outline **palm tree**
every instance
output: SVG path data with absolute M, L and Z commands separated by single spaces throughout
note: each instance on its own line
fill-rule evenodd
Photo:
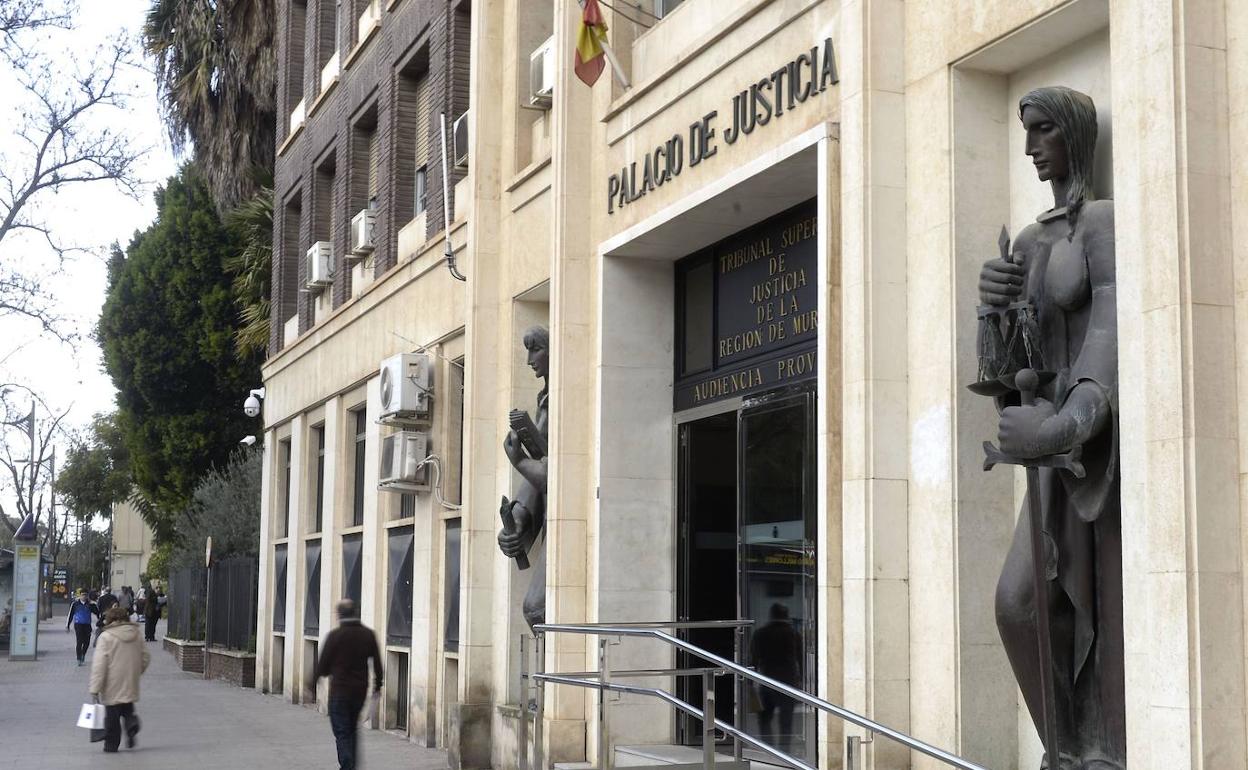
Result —
M 257 192 L 256 171 L 271 173 L 274 164 L 276 115 L 275 0 L 152 0 L 143 32 L 145 50 L 154 59 L 157 82 L 169 135 L 176 152 L 192 146 L 195 160 L 207 182 L 219 212 L 227 212 Z
M 227 224 L 238 236 L 242 244 L 242 250 L 226 260 L 225 268 L 233 277 L 232 288 L 235 301 L 239 308 L 240 325 L 233 331 L 239 359 L 248 359 L 255 353 L 265 351 L 269 339 L 270 295 L 273 219 L 273 191 L 270 178 L 253 196 L 235 208 L 227 217 Z

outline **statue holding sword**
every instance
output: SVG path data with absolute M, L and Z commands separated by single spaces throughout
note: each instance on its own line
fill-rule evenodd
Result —
M 1040 180 L 1051 183 L 1055 205 L 1020 232 L 1012 247 L 1003 229 L 999 257 L 985 263 L 980 273 L 979 381 L 970 386 L 974 392 L 994 398 L 1000 411 L 997 446 L 985 441 L 985 469 L 1004 463 L 1027 467 L 1027 494 L 996 590 L 996 619 L 1003 643 L 1033 722 L 1045 746 L 1044 768 L 1051 770 L 1122 770 L 1126 767 L 1120 507 L 1118 461 L 1117 329 L 1113 203 L 1093 198 L 1092 175 L 1097 128 L 1095 107 L 1088 96 L 1060 86 L 1033 90 L 1020 100 L 1019 116 L 1026 134 L 1026 148 Z

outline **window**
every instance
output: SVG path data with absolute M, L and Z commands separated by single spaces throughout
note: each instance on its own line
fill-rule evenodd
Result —
M 444 568 L 444 605 L 445 609 L 444 644 L 445 650 L 451 652 L 459 652 L 460 586 L 461 530 L 461 519 L 457 517 L 446 521 Z
M 287 545 L 283 544 L 275 546 L 274 555 L 274 590 L 273 631 L 280 632 L 285 632 L 287 581 Z
M 399 519 L 415 517 L 415 505 L 416 499 L 414 494 L 406 493 L 400 494 Z
M 343 597 L 354 601 L 358 607 L 361 601 L 362 593 L 362 534 L 357 534 L 343 536 L 343 568 L 344 576 Z
M 422 165 L 415 171 L 414 215 L 418 215 L 427 209 L 427 166 Z
M 324 425 L 313 427 L 313 436 L 317 450 L 314 481 L 314 505 L 311 532 L 318 532 L 322 530 L 324 506 L 325 447 L 325 432 Z
M 281 506 L 282 514 L 278 519 L 275 534 L 277 538 L 287 538 L 291 504 L 292 478 L 292 446 L 290 440 L 280 441 L 280 453 L 283 477 L 283 497 Z
M 289 115 L 304 98 L 304 61 L 308 35 L 307 22 L 307 0 L 291 0 L 286 33 L 286 67 L 285 71 L 286 103 L 286 114 Z M 301 119 L 291 123 L 302 123 Z
M 305 595 L 304 630 L 305 636 L 319 636 L 320 585 L 321 581 L 321 542 L 317 540 L 310 540 L 305 545 L 305 551 L 307 582 Z
M 351 526 L 362 526 L 364 522 L 364 501 L 366 465 L 366 429 L 367 425 L 366 410 L 362 408 L 352 413 L 355 418 L 353 487 L 352 515 Z
M 680 5 L 683 0 L 654 0 L 654 13 L 656 17 L 662 18 L 671 13 L 676 7 Z
M 394 144 L 393 189 L 397 191 L 395 216 L 400 224 L 407 224 L 428 208 L 431 202 L 429 173 L 437 158 L 437 113 L 433 101 L 434 95 L 429 76 L 429 49 L 422 46 L 403 64 L 396 79 L 395 124 L 403 140 Z
M 343 0 L 335 0 L 334 27 L 334 51 L 342 54 L 343 4 Z
M 387 593 L 389 601 L 386 632 L 387 644 L 410 647 L 411 641 L 414 566 L 413 562 L 414 528 L 410 526 L 390 528 L 387 539 L 389 588 Z

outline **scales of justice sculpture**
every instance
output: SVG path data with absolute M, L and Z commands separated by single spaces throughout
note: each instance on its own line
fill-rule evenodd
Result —
M 999 256 L 985 263 L 980 273 L 978 323 L 979 381 L 969 386 L 973 392 L 994 398 L 1000 414 L 997 446 L 985 441 L 985 471 L 1000 463 L 1026 467 L 1027 494 L 996 590 L 996 619 L 1005 650 L 1031 717 L 1044 744 L 1046 770 L 1122 770 L 1126 767 L 1120 504 L 1118 466 L 1118 396 L 1114 218 L 1112 201 L 1094 199 L 1092 181 L 1097 129 L 1095 105 L 1088 96 L 1061 86 L 1036 89 L 1020 99 L 1019 116 L 1026 134 L 1026 148 L 1040 180 L 1051 183 L 1055 205 L 1017 235 L 1012 250 L 1007 229 L 1001 230 Z
M 534 326 L 524 332 L 523 343 L 527 351 L 527 363 L 544 385 L 537 398 L 537 409 L 534 415 L 519 409 L 512 409 L 509 415 L 509 430 L 504 442 L 504 452 L 522 480 L 514 499 L 502 498 L 500 508 L 501 529 L 496 538 L 503 554 L 515 560 L 519 570 L 530 570 L 529 554 L 535 546 L 543 548 L 546 506 L 548 464 L 547 448 L 549 413 L 548 405 L 549 333 L 544 326 Z M 523 604 L 523 615 L 530 628 L 545 620 L 545 567 L 543 561 L 532 577 Z

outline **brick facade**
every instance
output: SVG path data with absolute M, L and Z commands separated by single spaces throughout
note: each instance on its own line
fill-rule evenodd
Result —
M 377 247 L 370 261 L 378 276 L 398 264 L 397 232 L 412 219 L 416 149 L 421 144 L 427 164 L 427 237 L 442 232 L 444 219 L 438 115 L 445 110 L 449 124 L 468 108 L 470 0 L 379 0 L 381 26 L 348 63 L 357 39 L 357 22 L 367 0 L 343 0 L 339 81 L 319 98 L 322 65 L 333 55 L 335 0 L 278 0 L 278 112 L 279 155 L 276 160 L 270 356 L 282 350 L 284 322 L 297 313 L 300 334 L 313 327 L 315 295 L 303 290 L 306 282 L 304 254 L 315 240 L 331 240 L 335 256 L 333 284 L 328 290 L 335 308 L 351 298 L 350 266 L 342 259 L 348 248 L 350 219 L 373 198 L 376 218 L 374 238 Z M 290 140 L 290 113 L 302 97 L 307 115 L 300 133 Z M 428 109 L 418 109 L 414 100 L 417 81 L 427 90 Z M 455 168 L 450 177 L 451 193 L 466 171 Z

